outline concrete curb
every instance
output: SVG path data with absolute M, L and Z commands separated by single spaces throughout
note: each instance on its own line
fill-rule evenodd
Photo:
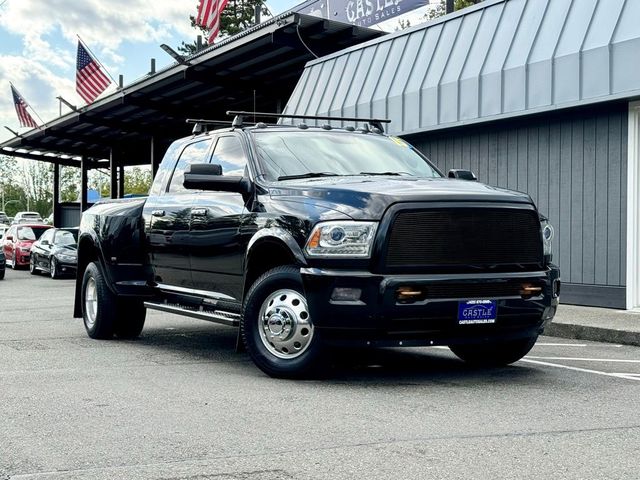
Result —
M 565 323 L 555 323 L 553 322 L 545 328 L 544 335 L 549 336 L 571 339 L 595 341 L 599 342 L 623 344 L 626 345 L 640 346 L 640 332 L 634 331 L 629 331 L 606 328 Z

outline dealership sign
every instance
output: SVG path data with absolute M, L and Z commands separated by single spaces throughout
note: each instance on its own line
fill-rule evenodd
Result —
M 376 24 L 423 6 L 428 5 L 429 0 L 319 0 L 311 4 L 307 4 L 299 10 L 302 13 L 318 16 L 359 26 L 368 26 Z

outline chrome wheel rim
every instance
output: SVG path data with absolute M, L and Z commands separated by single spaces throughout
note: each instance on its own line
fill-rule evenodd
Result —
M 55 278 L 56 274 L 56 262 L 55 258 L 52 258 L 50 264 L 50 274 L 52 278 Z
M 306 298 L 300 293 L 294 290 L 284 289 L 273 293 L 266 298 L 261 307 L 258 319 L 258 327 L 261 341 L 265 348 L 273 355 L 282 359 L 291 359 L 299 357 L 308 349 L 314 334 L 314 328 L 308 310 Z
M 35 272 L 35 263 L 33 257 L 32 257 L 30 261 L 30 270 L 31 272 Z
M 92 277 L 88 279 L 85 289 L 85 321 L 88 328 L 91 329 L 95 324 L 98 310 L 98 306 L 97 289 L 95 280 Z

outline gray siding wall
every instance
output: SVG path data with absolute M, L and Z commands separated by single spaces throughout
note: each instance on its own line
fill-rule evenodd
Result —
M 423 152 L 446 174 L 450 168 L 472 169 L 483 183 L 526 192 L 533 198 L 541 212 L 548 216 L 555 228 L 554 261 L 560 265 L 563 282 L 571 284 L 624 287 L 626 279 L 626 186 L 628 109 L 627 102 L 603 107 L 575 109 L 561 114 L 533 116 L 526 119 L 408 136 L 408 140 Z M 624 289 L 601 290 L 618 296 L 607 305 L 623 307 Z M 608 304 L 597 299 L 593 303 Z M 590 303 L 576 299 L 576 303 Z

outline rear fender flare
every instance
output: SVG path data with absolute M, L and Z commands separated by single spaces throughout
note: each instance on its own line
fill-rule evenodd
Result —
M 86 250 L 88 246 L 94 249 L 97 253 L 97 260 L 107 281 L 108 288 L 115 294 L 116 293 L 113 287 L 109 270 L 106 265 L 100 241 L 94 230 L 82 232 L 78 240 L 78 248 L 76 282 L 75 290 L 74 313 L 74 318 L 79 318 L 82 316 L 81 295 L 82 281 L 86 267 L 91 261 L 85 261 L 87 255 Z

